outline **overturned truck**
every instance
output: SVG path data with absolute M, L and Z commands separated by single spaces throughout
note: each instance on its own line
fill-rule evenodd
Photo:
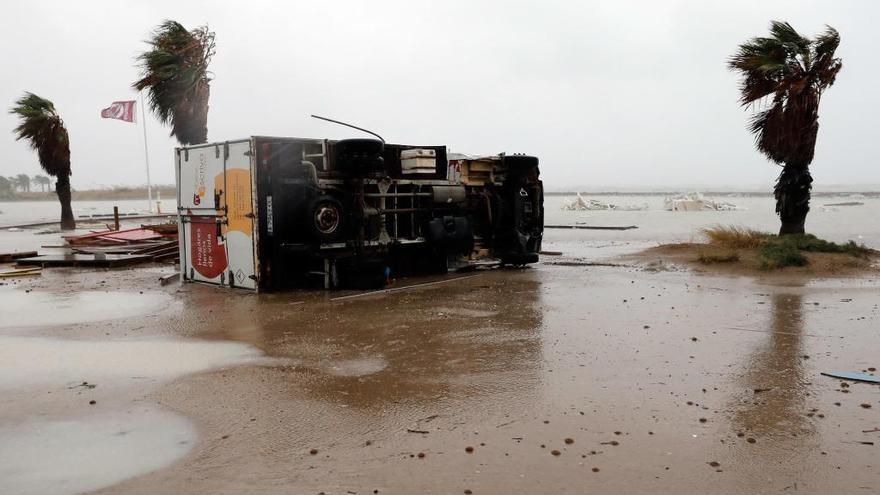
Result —
M 537 157 L 522 155 L 471 156 L 448 153 L 445 146 L 416 146 L 389 144 L 377 139 L 350 139 L 338 140 L 270 137 L 254 137 L 176 149 L 176 169 L 181 279 L 268 292 L 293 287 L 380 287 L 394 277 L 432 273 L 481 264 L 523 265 L 537 262 L 543 233 L 543 192 Z

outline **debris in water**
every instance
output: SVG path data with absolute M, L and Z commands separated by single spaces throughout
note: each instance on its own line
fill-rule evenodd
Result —
M 701 211 L 731 211 L 744 209 L 730 202 L 718 201 L 706 198 L 700 192 L 693 192 L 691 193 L 678 195 L 665 198 L 664 203 L 664 210 L 669 211 L 682 211 L 686 212 Z
M 821 372 L 822 375 L 840 379 L 844 379 L 849 380 L 880 384 L 880 377 L 864 373 L 846 372 Z
M 562 210 L 567 211 L 607 210 L 622 211 L 642 211 L 650 209 L 647 203 L 626 205 L 618 205 L 602 201 L 592 199 L 588 200 L 582 197 L 580 193 L 576 193 L 576 198 L 566 202 L 562 205 Z

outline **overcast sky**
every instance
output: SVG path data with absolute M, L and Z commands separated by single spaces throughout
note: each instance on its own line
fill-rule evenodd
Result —
M 877 164 L 880 65 L 877 61 L 879 4 L 871 1 L 673 0 L 618 1 L 315 1 L 271 2 L 165 1 L 8 1 L 0 18 L 0 107 L 9 108 L 26 89 L 54 101 L 70 132 L 74 188 L 146 183 L 141 126 L 99 118 L 99 111 L 113 101 L 136 98 L 129 86 L 138 77 L 134 62 L 152 28 L 164 19 L 174 19 L 189 27 L 206 24 L 217 33 L 208 125 L 210 141 L 260 135 L 344 138 L 358 133 L 308 117 L 312 113 L 349 121 L 381 133 L 390 143 L 446 145 L 454 151 L 471 153 L 522 152 L 540 156 L 545 184 L 550 188 L 718 186 L 761 187 L 771 184 L 779 170 L 756 153 L 746 127 L 749 114 L 737 104 L 737 78 L 725 68 L 726 59 L 746 38 L 766 34 L 770 19 L 787 20 L 804 35 L 814 35 L 829 23 L 841 32 L 844 69 L 821 103 L 819 137 L 813 169 L 818 188 L 831 184 L 880 184 L 880 168 Z M 17 120 L 3 111 L 0 117 L 0 175 L 40 172 L 36 155 L 10 134 Z M 173 183 L 173 141 L 152 116 L 147 117 L 147 131 L 153 183 Z

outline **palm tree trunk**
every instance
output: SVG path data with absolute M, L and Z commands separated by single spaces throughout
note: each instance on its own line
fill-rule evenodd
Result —
M 62 174 L 57 177 L 56 190 L 61 206 L 61 230 L 72 230 L 76 228 L 75 221 L 71 205 L 71 194 L 69 176 Z
M 811 184 L 813 180 L 809 171 L 808 167 L 786 165 L 777 180 L 774 191 L 776 200 L 776 211 L 780 218 L 781 224 L 779 235 L 800 234 L 805 234 L 805 220 L 808 213 L 811 194 Z

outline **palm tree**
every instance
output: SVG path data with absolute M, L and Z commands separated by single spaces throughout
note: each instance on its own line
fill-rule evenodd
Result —
M 764 103 L 763 110 L 752 116 L 749 129 L 755 136 L 757 149 L 768 158 L 783 167 L 775 185 L 776 211 L 781 221 L 780 234 L 803 234 L 805 221 L 809 206 L 812 178 L 808 168 L 813 160 L 818 128 L 818 109 L 823 91 L 833 85 L 843 63 L 834 55 L 840 41 L 839 33 L 827 25 L 825 32 L 812 39 L 803 37 L 788 23 L 772 21 L 770 31 L 771 37 L 755 37 L 740 46 L 738 52 L 729 59 L 728 67 L 742 75 L 741 96 L 740 100 L 743 106 Z
M 36 150 L 41 167 L 47 174 L 56 178 L 56 190 L 61 206 L 61 226 L 63 230 L 75 229 L 75 222 L 71 206 L 69 134 L 56 110 L 53 103 L 30 92 L 26 92 L 9 112 L 20 117 L 20 124 L 14 130 L 17 140 L 26 139 L 32 149 Z
M 13 182 L 6 178 L 7 177 L 0 176 L 0 200 L 11 199 L 15 196 L 14 191 Z
M 51 180 L 46 176 L 37 174 L 31 180 L 32 183 L 41 187 L 42 191 L 45 192 L 47 186 L 51 186 Z
M 181 24 L 167 19 L 156 28 L 147 42 L 152 48 L 137 57 L 142 77 L 132 85 L 137 91 L 148 90 L 149 105 L 162 124 L 171 124 L 171 134 L 183 145 L 203 143 L 207 141 L 207 119 L 210 84 L 209 62 L 214 53 L 214 34 L 206 26 L 187 31 Z
M 30 192 L 30 177 L 26 174 L 21 173 L 13 177 L 15 186 L 20 189 L 21 192 Z

